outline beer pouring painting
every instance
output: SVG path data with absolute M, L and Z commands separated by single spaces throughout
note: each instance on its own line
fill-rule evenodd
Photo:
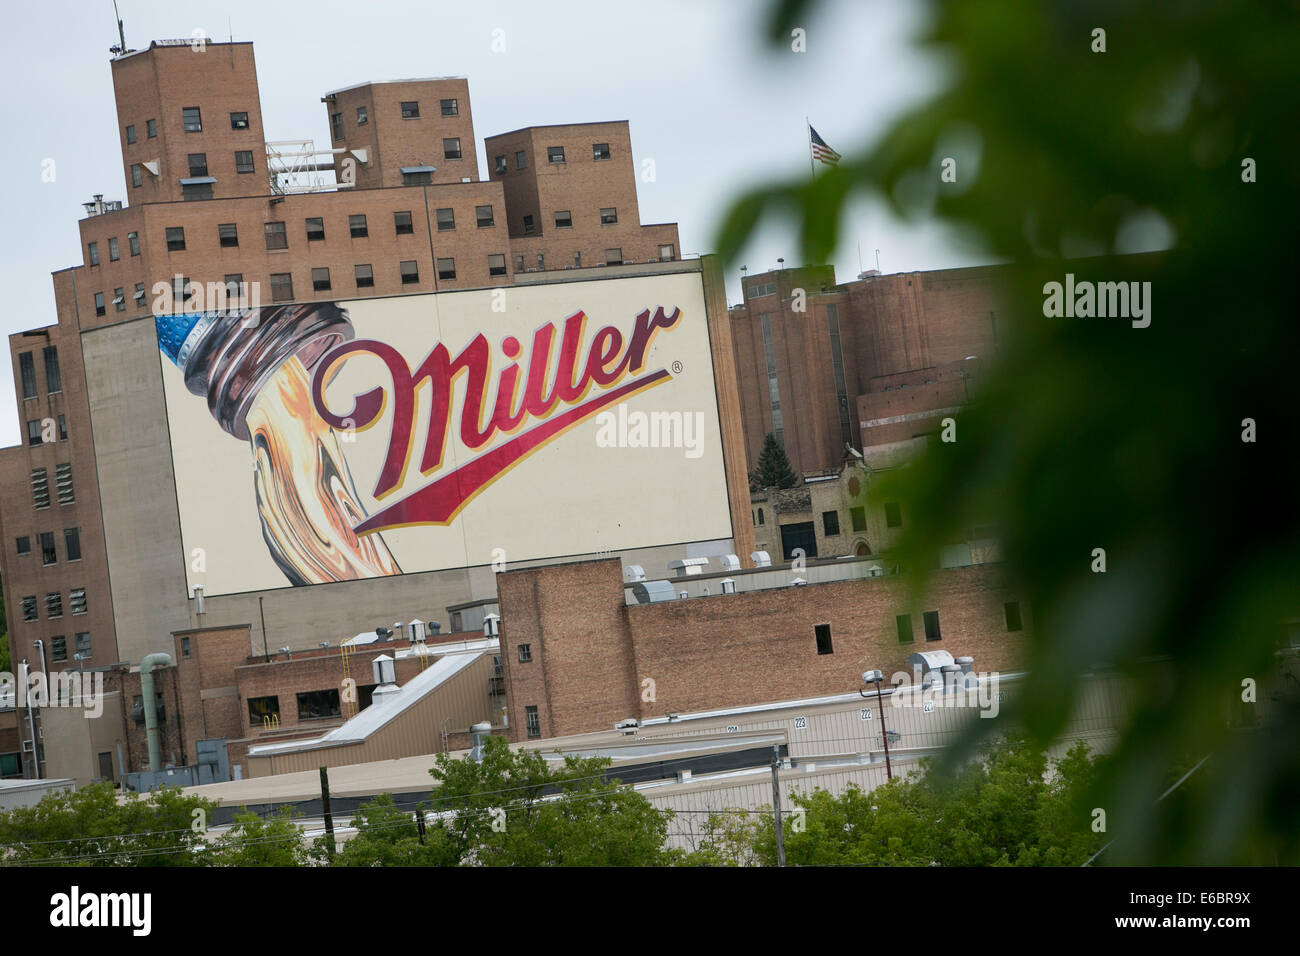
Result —
M 167 314 L 156 317 L 184 547 L 205 553 L 204 569 L 186 573 L 210 595 L 334 582 L 485 564 L 497 548 L 517 561 L 731 537 L 709 338 L 698 275 L 567 283 L 559 288 L 509 289 L 513 309 L 502 312 L 487 308 L 492 290 L 260 307 L 242 311 Z M 594 440 L 596 416 L 620 405 L 706 416 L 706 453 L 695 458 L 648 449 L 602 447 Z M 597 475 L 621 489 L 613 496 L 589 494 L 586 478 Z M 537 490 L 557 507 L 537 508 Z M 687 501 L 672 495 L 673 487 L 692 490 Z

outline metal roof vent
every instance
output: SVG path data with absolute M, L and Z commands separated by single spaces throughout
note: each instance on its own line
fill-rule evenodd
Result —
M 624 577 L 626 583 L 631 583 L 646 581 L 644 569 L 641 565 L 629 565 L 624 568 Z
M 472 725 L 470 729 L 472 736 L 473 744 L 469 757 L 476 762 L 482 762 L 486 741 L 491 733 L 491 726 L 489 722 L 484 721 Z
M 677 594 L 671 581 L 659 580 L 633 583 L 632 588 L 633 594 L 638 604 L 646 604 L 675 599 Z
M 771 567 L 771 555 L 766 551 L 753 551 L 750 556 L 751 560 L 756 567 Z
M 908 659 L 909 665 L 915 670 L 919 668 L 922 676 L 921 687 L 928 687 L 932 682 L 941 679 L 941 668 L 946 665 L 955 663 L 949 651 L 933 651 L 917 652 L 910 655 Z
M 734 579 L 730 578 L 725 578 L 720 581 L 721 591 L 722 594 L 732 594 L 736 593 L 736 583 Z
M 725 554 L 719 558 L 723 571 L 738 571 L 741 569 L 739 556 L 735 554 Z
M 685 558 L 671 561 L 667 564 L 669 569 L 675 571 L 678 577 L 682 577 L 701 574 L 708 563 L 708 558 Z

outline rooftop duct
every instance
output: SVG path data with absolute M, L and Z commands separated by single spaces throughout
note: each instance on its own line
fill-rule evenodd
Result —
M 646 604 L 675 599 L 677 595 L 674 586 L 670 581 L 659 580 L 633 583 L 632 588 L 633 594 L 638 604 Z
M 753 551 L 750 556 L 751 560 L 756 567 L 771 567 L 771 559 L 770 554 L 766 551 Z

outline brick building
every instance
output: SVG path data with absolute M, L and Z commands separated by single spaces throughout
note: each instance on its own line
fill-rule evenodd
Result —
M 265 142 L 253 45 L 209 43 L 197 52 L 188 41 L 160 41 L 113 57 L 111 67 L 127 202 L 94 198 L 79 225 L 82 263 L 54 272 L 55 324 L 10 336 L 11 360 L 25 442 L 0 451 L 0 563 L 14 659 L 46 664 L 51 670 L 110 667 L 173 647 L 173 635 L 191 629 L 259 624 L 296 650 L 326 627 L 358 629 L 494 595 L 493 572 L 487 566 L 371 580 L 358 589 L 343 583 L 277 591 L 264 602 L 252 591 L 200 603 L 186 585 L 154 314 L 221 309 L 245 294 L 265 303 L 329 301 L 682 271 L 702 274 L 718 385 L 719 426 L 728 457 L 732 516 L 742 540 L 733 548 L 748 554 L 737 404 L 722 282 L 705 262 L 682 262 L 676 224 L 640 224 L 628 123 L 612 122 L 527 128 L 487 139 L 490 179 L 480 179 L 468 83 L 463 77 L 359 84 L 323 96 L 332 144 Z M 77 767 L 93 766 L 103 746 L 77 731 Z M 29 759 L 24 771 L 35 775 L 44 765 Z M 510 157 L 503 173 L 495 157 Z
M 501 649 L 512 741 L 608 729 L 619 720 L 845 693 L 861 685 L 861 672 L 876 667 L 888 674 L 908 670 L 908 657 L 917 650 L 946 650 L 954 657 L 971 656 L 986 670 L 1013 670 L 1031 624 L 1028 610 L 1008 587 L 1000 564 L 970 563 L 937 571 L 920 606 L 911 606 L 905 578 L 887 573 L 853 580 L 812 581 L 797 587 L 787 566 L 782 584 L 762 587 L 747 578 L 773 572 L 731 572 L 737 591 L 651 603 L 629 603 L 620 562 L 605 559 L 510 572 L 500 575 Z
M 988 363 L 999 350 L 999 297 L 1005 266 L 863 276 L 854 281 L 837 285 L 832 267 L 791 268 L 744 277 L 742 303 L 730 309 L 747 457 L 752 471 L 766 435 L 772 432 L 782 444 L 797 474 L 838 468 L 848 446 L 864 453 L 870 464 L 881 456 L 865 454 L 873 445 L 905 442 L 936 429 L 941 409 L 963 401 L 978 362 L 963 366 L 971 355 Z

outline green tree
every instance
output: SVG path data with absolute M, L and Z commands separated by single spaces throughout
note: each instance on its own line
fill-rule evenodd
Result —
M 765 488 L 772 487 L 786 489 L 794 487 L 799 480 L 791 465 L 784 448 L 777 441 L 773 433 L 767 433 L 757 461 L 755 476 L 758 486 Z
M 308 859 L 306 843 L 301 829 L 294 821 L 295 813 L 285 810 L 265 819 L 245 808 L 245 812 L 235 815 L 232 828 L 216 841 L 205 858 L 208 865 L 244 867 L 288 867 L 304 865 Z
M 353 820 L 357 833 L 343 843 L 333 859 L 333 865 L 353 867 L 397 866 L 454 866 L 460 861 L 448 829 L 438 825 L 426 826 L 425 841 L 421 842 L 413 811 L 396 808 L 392 794 L 382 794 L 358 808 Z M 320 863 L 330 863 L 324 842 L 328 837 L 321 837 L 312 851 L 312 858 Z
M 201 865 L 206 860 L 204 835 L 208 819 L 217 806 L 213 801 L 186 795 L 177 786 L 140 795 L 130 791 L 120 794 L 110 782 L 99 782 L 75 791 L 59 791 L 45 795 L 37 805 L 0 812 L 0 865 L 52 864 L 78 866 L 178 866 Z
M 672 813 L 657 811 L 638 793 L 602 776 L 611 763 L 607 758 L 565 757 L 562 766 L 551 766 L 541 752 L 511 748 L 501 736 L 487 739 L 482 760 L 456 759 L 441 753 L 431 773 L 439 782 L 433 809 L 454 812 L 444 825 L 458 862 L 497 866 L 637 866 L 668 865 L 678 856 L 663 847 Z
M 1034 614 L 1024 663 L 1033 675 L 1015 705 L 1037 741 L 1053 741 L 1075 707 L 1082 674 L 1101 667 L 1145 685 L 1121 723 L 1119 741 L 1098 780 L 1094 806 L 1107 807 L 1115 841 L 1101 861 L 1179 863 L 1300 862 L 1300 802 L 1296 802 L 1300 702 L 1275 653 L 1300 605 L 1300 510 L 1287 505 L 1300 481 L 1297 433 L 1300 381 L 1289 366 L 1300 345 L 1291 237 L 1300 184 L 1288 165 L 1300 149 L 1300 85 L 1293 80 L 1300 39 L 1294 7 L 1213 0 L 1174 8 L 1154 2 L 952 0 L 931 3 L 920 48 L 943 59 L 946 80 L 938 93 L 897 118 L 874 144 L 810 180 L 804 170 L 740 196 L 727 215 L 717 246 L 730 260 L 769 213 L 795 222 L 806 261 L 826 262 L 837 244 L 844 209 L 864 196 L 879 196 L 904 218 L 940 220 L 1007 264 L 997 322 L 1000 346 L 961 421 L 960 441 L 933 444 L 924 458 L 873 483 L 873 491 L 905 503 L 912 517 L 898 551 L 919 590 L 940 546 L 976 524 L 999 522 L 1007 571 Z M 1149 281 L 1150 324 L 1049 316 L 1044 296 L 1069 273 L 1083 281 Z M 817 0 L 778 0 L 769 24 L 773 50 L 787 56 L 791 28 L 834 29 L 833 11 Z M 1241 733 L 1224 716 L 1247 678 L 1259 682 L 1262 731 Z M 1159 799 L 1174 766 L 1188 754 L 1206 758 L 1194 799 Z M 955 160 L 956 182 L 941 178 L 946 158 Z M 1170 251 L 1135 257 L 1125 253 L 1144 248 Z

